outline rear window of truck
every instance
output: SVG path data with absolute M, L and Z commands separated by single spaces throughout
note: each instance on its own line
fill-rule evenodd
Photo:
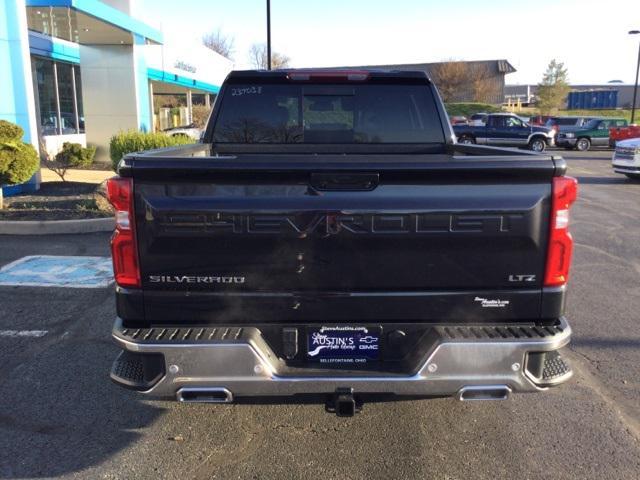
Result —
M 283 85 L 275 84 L 255 85 L 234 85 L 227 86 L 222 97 L 219 114 L 215 123 L 213 137 L 215 143 L 265 143 L 269 144 L 304 143 L 312 144 L 327 143 L 336 144 L 401 143 L 444 143 L 444 135 L 431 90 L 427 86 L 405 85 Z

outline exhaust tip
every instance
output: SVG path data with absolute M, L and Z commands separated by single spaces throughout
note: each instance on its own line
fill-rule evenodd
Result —
M 233 403 L 233 394 L 228 389 L 221 387 L 210 387 L 206 388 L 188 387 L 183 387 L 177 391 L 176 395 L 178 402 L 191 403 Z
M 507 385 L 496 385 L 494 386 L 471 386 L 463 387 L 458 393 L 458 399 L 461 401 L 479 401 L 502 400 L 508 399 L 512 391 Z

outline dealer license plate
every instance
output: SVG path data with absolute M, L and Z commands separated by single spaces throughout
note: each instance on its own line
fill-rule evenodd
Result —
M 323 364 L 348 365 L 365 364 L 379 359 L 380 349 L 380 329 L 376 328 L 336 325 L 338 326 L 325 326 L 318 328 L 312 328 L 307 331 L 307 360 Z

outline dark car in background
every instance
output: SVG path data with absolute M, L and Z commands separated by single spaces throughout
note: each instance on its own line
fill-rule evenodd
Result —
M 454 125 L 453 128 L 459 143 L 468 144 L 479 144 L 512 147 L 524 147 L 537 152 L 543 152 L 547 146 L 553 146 L 555 133 L 551 128 L 530 125 L 514 114 L 501 113 L 487 114 L 486 123 L 482 125 Z
M 560 116 L 556 117 L 549 117 L 544 125 L 550 128 L 554 128 L 557 132 L 579 128 L 583 127 L 585 125 L 590 121 L 599 117 L 575 116 Z
M 595 118 L 588 122 L 582 127 L 559 132 L 556 139 L 557 146 L 580 151 L 587 151 L 593 146 L 598 146 L 609 147 L 609 137 L 611 128 L 624 127 L 628 125 L 627 120 L 620 118 Z

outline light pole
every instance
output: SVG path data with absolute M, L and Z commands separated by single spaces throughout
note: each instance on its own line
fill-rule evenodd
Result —
M 270 0 L 267 0 L 267 69 L 271 71 L 271 35 L 270 14 Z M 634 102 L 635 104 L 635 99 Z
M 633 124 L 635 119 L 635 114 L 636 102 L 638 86 L 638 78 L 640 70 L 640 45 L 639 43 L 638 57 L 635 80 L 634 89 L 632 108 L 631 117 L 631 124 Z M 628 32 L 631 36 L 632 35 L 640 34 L 640 30 L 632 30 Z

